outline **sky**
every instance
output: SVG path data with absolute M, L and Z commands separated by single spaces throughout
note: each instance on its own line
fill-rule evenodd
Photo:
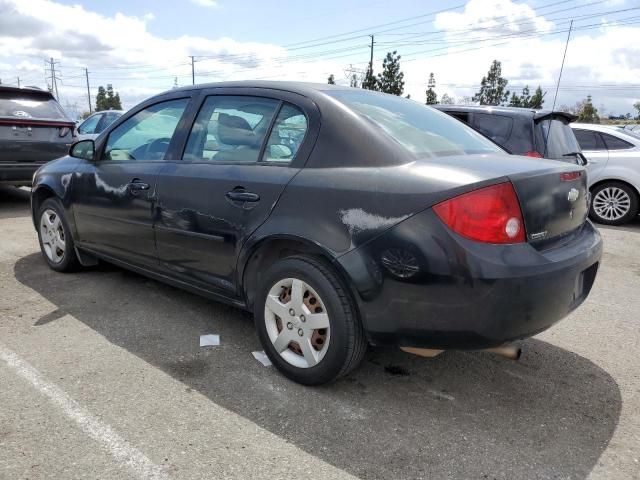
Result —
M 174 87 L 191 84 L 191 55 L 195 61 L 196 83 L 248 79 L 299 80 L 325 83 L 331 73 L 339 84 L 346 84 L 352 72 L 362 76 L 370 57 L 370 35 L 374 35 L 374 72 L 380 72 L 385 53 L 396 50 L 401 56 L 400 64 L 405 76 L 405 95 L 423 103 L 429 74 L 434 72 L 438 97 L 445 93 L 462 103 L 474 94 L 494 58 L 500 61 L 510 90 L 519 93 L 526 84 L 532 90 L 540 84 L 546 92 L 545 107 L 552 106 L 571 19 L 573 26 L 555 106 L 570 106 L 590 95 L 601 114 L 633 113 L 633 104 L 640 99 L 640 0 L 444 0 L 434 1 L 396 0 L 326 0 L 322 2 L 251 0 L 110 0 L 0 0 L 0 81 L 11 84 L 33 85 L 45 88 L 51 84 L 49 58 L 54 58 L 60 103 L 72 112 L 88 111 L 85 67 L 88 71 L 93 104 L 98 86 L 112 84 L 128 109 L 151 95 Z

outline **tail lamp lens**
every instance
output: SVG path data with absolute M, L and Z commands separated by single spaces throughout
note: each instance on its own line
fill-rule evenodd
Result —
M 526 241 L 525 229 L 520 206 L 513 186 L 509 181 L 480 189 L 461 195 L 437 204 L 433 208 L 438 217 L 451 229 L 463 237 L 476 241 L 487 243 L 500 244 L 522 243 Z
M 543 158 L 543 157 L 539 152 L 535 151 L 529 151 L 524 154 L 526 156 L 537 158 Z

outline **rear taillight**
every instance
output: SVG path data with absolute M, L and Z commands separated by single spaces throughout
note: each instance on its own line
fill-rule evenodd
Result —
M 520 207 L 513 185 L 509 182 L 505 182 L 480 189 L 461 195 L 437 204 L 433 208 L 438 217 L 450 228 L 460 235 L 469 239 L 481 242 L 498 244 L 521 243 L 526 241 L 524 224 Z
M 526 156 L 538 158 L 543 158 L 543 157 L 539 152 L 535 151 L 529 151 L 524 154 Z
M 571 181 L 579 179 L 581 176 L 582 172 L 578 171 L 574 172 L 565 172 L 560 174 L 560 180 L 563 181 Z

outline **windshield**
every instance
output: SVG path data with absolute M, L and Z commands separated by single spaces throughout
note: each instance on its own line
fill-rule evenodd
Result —
M 544 119 L 538 122 L 536 127 L 538 131 L 541 144 L 537 150 L 547 158 L 562 160 L 574 163 L 576 159 L 574 154 L 581 151 L 580 147 L 570 126 L 567 119 L 560 117 L 556 117 L 552 119 L 548 118 Z
M 18 94 L 7 92 L 0 92 L 0 116 L 5 117 L 13 117 L 25 119 L 67 119 L 62 109 L 54 99 L 45 97 L 41 95 Z
M 369 92 L 369 91 L 353 89 L 331 91 L 325 92 L 376 125 L 403 147 L 417 156 L 428 156 L 432 157 L 467 154 L 506 153 L 487 139 L 462 123 L 446 114 L 411 100 L 395 96 Z

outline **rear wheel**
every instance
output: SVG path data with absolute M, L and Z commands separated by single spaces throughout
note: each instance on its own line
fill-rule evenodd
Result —
M 328 265 L 312 257 L 296 256 L 277 261 L 266 273 L 255 303 L 254 312 L 258 334 L 265 351 L 274 365 L 288 378 L 305 385 L 317 385 L 330 382 L 348 373 L 359 364 L 366 350 L 366 343 L 364 332 L 352 302 L 341 281 Z
M 39 209 L 38 218 L 38 233 L 39 241 L 42 253 L 49 266 L 54 270 L 61 272 L 74 271 L 81 267 L 74 248 L 74 244 L 68 224 L 64 216 L 63 209 L 58 200 L 53 198 L 45 199 Z
M 613 225 L 621 225 L 631 220 L 637 216 L 638 212 L 638 194 L 629 186 L 620 182 L 606 182 L 595 187 L 592 191 L 592 200 L 590 212 L 590 217 L 595 221 L 602 224 Z

